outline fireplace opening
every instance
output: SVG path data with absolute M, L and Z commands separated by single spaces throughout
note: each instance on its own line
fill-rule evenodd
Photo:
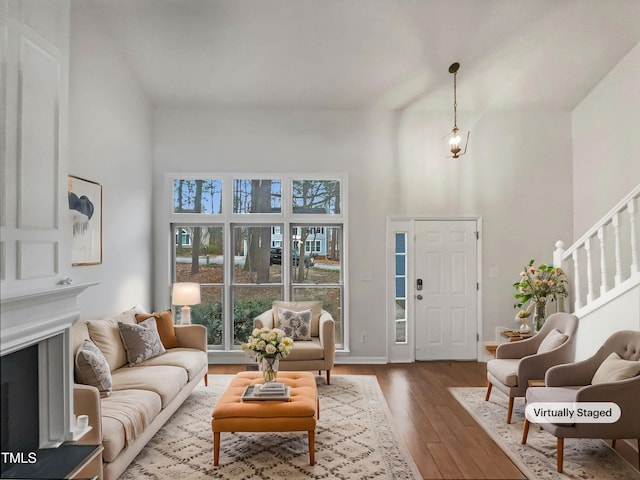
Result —
M 23 453 L 25 457 L 38 449 L 39 443 L 38 344 L 35 344 L 9 354 L 0 357 L 1 385 L 0 399 L 1 421 L 0 446 L 2 452 Z M 5 456 L 3 453 L 0 471 L 4 472 L 13 465 L 5 461 Z

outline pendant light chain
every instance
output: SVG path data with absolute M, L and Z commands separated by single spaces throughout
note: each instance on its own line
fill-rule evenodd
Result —
M 457 97 L 456 90 L 457 92 L 456 85 L 457 70 L 453 75 L 454 96 L 454 104 L 453 102 L 454 110 L 454 128 L 457 128 Z

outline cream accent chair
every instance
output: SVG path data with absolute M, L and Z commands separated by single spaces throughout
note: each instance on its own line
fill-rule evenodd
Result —
M 578 324 L 578 318 L 574 315 L 566 313 L 554 313 L 548 317 L 539 333 L 525 340 L 518 341 L 499 345 L 496 351 L 496 358 L 491 360 L 487 364 L 487 372 L 488 386 L 485 401 L 488 401 L 492 390 L 494 386 L 509 397 L 507 423 L 511 422 L 514 398 L 519 397 L 524 397 L 528 387 L 528 380 L 543 380 L 548 369 L 553 366 L 573 362 L 575 352 L 575 335 Z M 563 343 L 547 351 L 539 353 L 538 349 L 548 335 L 558 335 L 555 330 L 568 337 Z
M 570 364 L 553 367 L 547 373 L 545 379 L 545 387 L 533 387 L 528 390 L 526 396 L 527 403 L 540 402 L 612 402 L 620 406 L 621 418 L 613 423 L 582 423 L 566 424 L 540 423 L 541 428 L 557 437 L 557 472 L 563 472 L 563 456 L 564 438 L 585 438 L 612 439 L 614 449 L 616 439 L 636 439 L 640 448 L 640 375 L 633 376 L 638 370 L 628 363 L 630 372 L 603 367 L 604 373 L 599 373 L 601 383 L 591 384 L 595 374 L 611 353 L 616 352 L 623 360 L 640 362 L 640 331 L 620 331 L 611 335 L 593 356 L 585 360 Z M 530 422 L 525 419 L 522 444 L 526 443 Z M 640 451 L 637 458 L 640 463 Z
M 277 327 L 278 309 L 282 308 L 294 311 L 312 310 L 311 329 L 311 341 L 294 341 L 294 346 L 290 354 L 279 362 L 279 369 L 283 371 L 297 371 L 318 370 L 320 375 L 322 370 L 326 370 L 326 382 L 330 385 L 330 372 L 334 365 L 335 353 L 335 323 L 330 313 L 322 309 L 322 305 L 320 301 L 294 302 L 274 301 L 271 309 L 261 314 L 254 319 L 254 328 L 272 328 Z

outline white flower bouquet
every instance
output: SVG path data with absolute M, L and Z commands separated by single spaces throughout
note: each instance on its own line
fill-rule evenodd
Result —
M 247 340 L 247 342 L 241 344 L 242 350 L 249 355 L 260 360 L 266 357 L 277 357 L 284 358 L 288 356 L 293 347 L 293 340 L 289 337 L 287 337 L 284 331 L 280 329 L 272 329 L 266 328 L 254 329 L 252 333 Z

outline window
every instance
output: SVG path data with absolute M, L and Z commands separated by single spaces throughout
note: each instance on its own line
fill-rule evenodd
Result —
M 407 251 L 406 246 L 407 234 L 404 232 L 396 232 L 395 235 L 395 343 L 407 343 L 406 297 L 407 285 Z
M 342 226 L 338 225 L 321 228 L 315 225 L 292 225 L 291 246 L 291 267 L 292 299 L 295 301 L 322 300 L 323 309 L 331 313 L 336 323 L 336 345 L 343 345 L 343 330 L 341 310 L 343 301 L 344 287 L 342 253 Z M 300 255 L 300 245 L 306 245 L 319 243 L 319 248 L 311 253 L 305 251 Z
M 233 198 L 233 203 L 234 213 L 281 213 L 281 181 L 273 179 L 236 179 L 233 183 L 234 187 Z
M 319 214 L 340 214 L 340 201 L 341 196 L 340 187 L 340 181 L 336 180 L 294 180 L 292 192 L 293 214 L 300 214 L 306 213 Z
M 271 308 L 272 302 L 283 298 L 283 289 L 281 264 L 273 261 L 270 244 L 271 232 L 271 226 L 253 225 L 233 225 L 233 253 L 234 261 L 231 291 L 232 303 L 233 345 L 239 345 L 244 342 L 253 329 L 253 319 L 258 315 Z
M 221 180 L 207 179 L 175 179 L 173 191 L 174 205 L 173 213 L 189 213 L 220 214 L 222 210 L 222 184 Z
M 224 227 L 212 225 L 174 225 L 173 229 L 176 238 L 182 238 L 182 243 L 176 242 L 174 250 L 174 273 L 173 277 L 175 282 L 196 282 L 201 284 L 201 303 L 191 308 L 191 322 L 206 325 L 208 332 L 208 344 L 219 347 L 223 345 L 224 326 L 222 322 L 223 317 L 224 259 Z M 178 317 L 181 310 L 176 309 Z
M 324 309 L 330 312 L 336 321 L 336 347 L 341 349 L 344 337 L 345 321 L 343 317 L 345 292 L 344 263 L 344 207 L 340 201 L 344 179 L 329 180 L 299 179 L 283 176 L 279 178 L 242 178 L 231 175 L 216 175 L 214 179 L 201 177 L 194 179 L 169 176 L 173 201 L 171 227 L 174 240 L 172 282 L 190 281 L 201 283 L 202 303 L 191 308 L 191 321 L 207 326 L 209 349 L 237 350 L 253 329 L 253 318 L 270 308 L 273 300 L 290 300 L 294 301 L 321 300 Z
M 305 252 L 309 253 L 313 253 L 317 254 L 322 251 L 322 244 L 320 240 L 311 241 L 307 240 L 305 244 Z

